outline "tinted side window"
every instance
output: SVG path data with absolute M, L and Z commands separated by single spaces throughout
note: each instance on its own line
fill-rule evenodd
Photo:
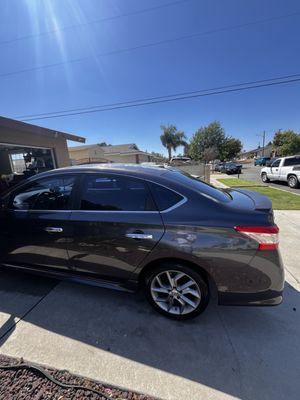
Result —
M 154 199 L 159 210 L 162 211 L 167 209 L 173 206 L 182 200 L 183 198 L 182 196 L 162 186 L 152 183 L 150 183 L 151 192 L 152 192 Z
M 183 185 L 195 190 L 199 193 L 213 198 L 218 201 L 225 202 L 231 202 L 231 197 L 226 192 L 216 188 L 205 182 L 199 179 L 198 179 L 187 173 L 182 171 L 171 171 L 166 173 L 171 179 L 182 184 Z
M 285 159 L 284 164 L 284 166 L 289 166 L 300 165 L 300 157 L 291 157 L 293 158 L 289 158 Z
M 272 167 L 278 167 L 280 164 L 281 160 L 279 158 L 278 160 L 274 161 L 271 166 Z
M 112 175 L 88 174 L 85 179 L 83 186 L 80 207 L 81 210 L 95 210 L 102 211 L 106 210 L 115 211 L 151 211 L 156 210 L 149 190 L 145 182 L 141 180 L 117 175 Z
M 70 198 L 76 177 L 72 176 L 73 177 L 58 177 L 46 178 L 34 181 L 24 188 L 14 193 L 10 199 L 10 208 L 17 210 L 64 210 L 69 209 Z

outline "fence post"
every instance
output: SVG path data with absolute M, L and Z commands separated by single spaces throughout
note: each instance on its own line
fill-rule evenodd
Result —
M 210 176 L 211 170 L 210 165 L 206 165 L 206 163 L 204 167 L 205 172 L 204 177 L 205 182 L 210 183 Z

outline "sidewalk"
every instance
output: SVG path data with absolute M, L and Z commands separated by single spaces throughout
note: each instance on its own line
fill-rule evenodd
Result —
M 210 182 L 213 186 L 221 188 L 225 188 L 228 187 L 217 179 L 224 179 L 229 177 L 228 175 L 224 174 L 212 174 L 210 177 Z
M 299 295 L 300 269 L 299 265 L 300 253 L 299 239 L 300 225 L 300 211 L 277 211 L 275 216 L 281 232 L 281 249 L 286 269 L 286 286 L 283 304 L 277 307 L 258 308 L 232 307 L 218 307 L 214 304 L 210 304 L 206 313 L 196 319 L 186 322 L 171 321 L 152 311 L 141 295 L 135 295 L 64 282 L 58 283 L 52 281 L 40 287 L 40 278 L 15 274 L 1 274 L 0 287 L 0 323 L 15 327 L 1 342 L 1 353 L 58 368 L 63 369 L 111 384 L 124 387 L 169 400 L 238 399 L 273 400 L 286 399 L 295 400 L 299 398 L 300 388 L 300 341 L 300 299 Z M 14 320 L 20 321 L 15 325 Z

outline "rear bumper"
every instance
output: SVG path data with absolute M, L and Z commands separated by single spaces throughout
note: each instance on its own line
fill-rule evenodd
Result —
M 265 291 L 267 292 L 257 293 L 219 293 L 219 297 L 218 302 L 221 305 L 250 306 L 273 306 L 281 304 L 283 300 L 283 292 L 279 292 Z
M 279 251 L 258 251 L 251 261 L 246 272 L 245 270 L 238 275 L 234 276 L 231 276 L 231 284 L 225 287 L 223 286 L 218 287 L 218 303 L 221 305 L 259 306 L 270 306 L 279 305 L 283 299 L 283 292 L 285 279 L 284 276 L 284 269 Z

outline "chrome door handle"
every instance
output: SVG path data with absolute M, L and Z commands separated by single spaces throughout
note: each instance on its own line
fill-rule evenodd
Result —
M 57 227 L 46 227 L 45 230 L 46 232 L 51 233 L 61 233 L 63 232 L 63 228 Z
M 128 238 L 137 239 L 146 239 L 150 240 L 153 239 L 153 235 L 149 234 L 135 233 L 130 233 L 132 234 L 128 234 L 124 235 Z

